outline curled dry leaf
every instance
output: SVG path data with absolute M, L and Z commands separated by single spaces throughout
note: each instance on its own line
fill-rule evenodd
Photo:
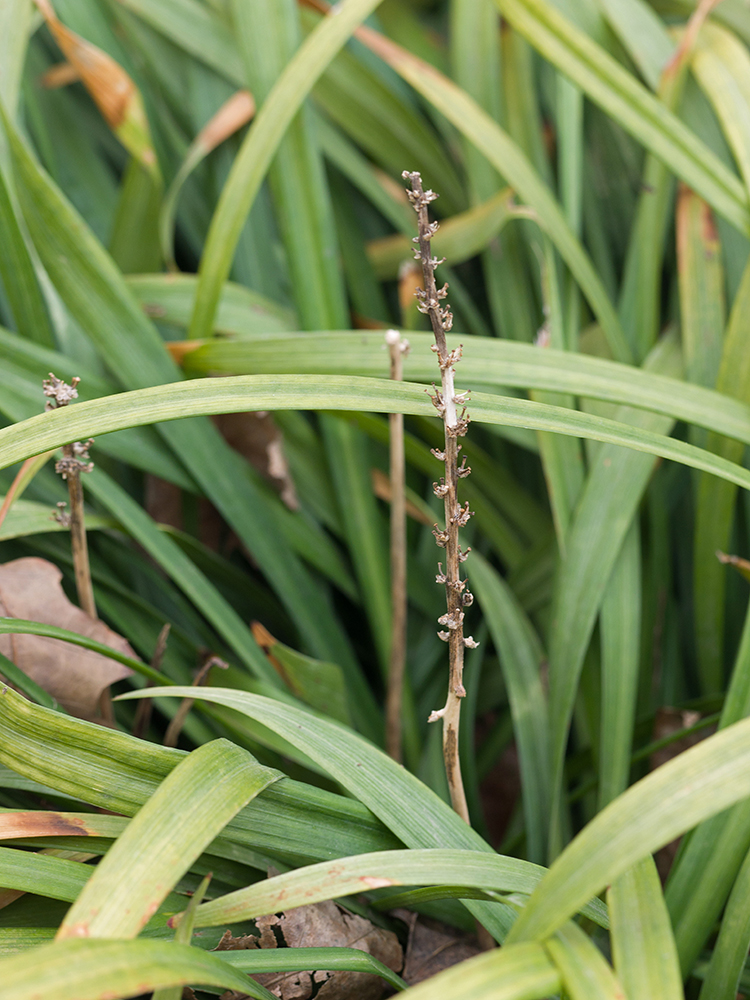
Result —
M 0 635 L 0 651 L 50 694 L 71 714 L 90 720 L 94 719 L 101 694 L 112 684 L 130 675 L 130 669 L 102 655 L 59 640 L 36 635 Z M 62 572 L 53 564 L 37 557 L 28 557 L 0 565 L 0 616 L 30 620 L 67 629 L 100 642 L 127 656 L 137 657 L 127 641 L 99 621 L 91 618 L 68 600 L 61 586 Z
M 158 171 L 147 119 L 139 90 L 127 72 L 108 54 L 72 31 L 60 22 L 49 0 L 35 0 L 52 34 L 71 68 L 64 71 L 69 79 L 74 73 L 83 83 L 110 127 L 130 153 L 153 173 Z
M 349 947 L 367 952 L 397 973 L 403 965 L 402 950 L 395 934 L 374 925 L 367 919 L 350 913 L 330 901 L 287 910 L 283 914 L 260 917 L 256 922 L 261 938 L 245 937 L 238 939 L 226 934 L 216 950 L 232 950 L 244 947 L 273 948 L 284 945 L 297 948 L 328 947 Z M 308 1000 L 313 996 L 318 1000 L 379 1000 L 385 985 L 380 977 L 359 972 L 315 970 L 303 972 L 269 973 L 253 977 L 282 1000 Z

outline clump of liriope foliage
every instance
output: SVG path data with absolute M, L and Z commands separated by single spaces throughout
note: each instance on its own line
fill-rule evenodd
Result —
M 131 645 L 117 656 L 133 672 L 100 698 L 93 722 L 74 718 L 32 671 L 49 649 L 102 647 L 51 617 L 42 595 L 20 621 L 13 589 L 2 590 L 0 733 L 0 989 L 3 999 L 178 996 L 182 985 L 268 996 L 247 973 L 308 969 L 369 971 L 399 990 L 404 982 L 362 952 L 210 952 L 225 931 L 256 933 L 256 917 L 335 897 L 407 938 L 391 907 L 411 908 L 500 945 L 411 989 L 410 997 L 732 998 L 749 991 L 747 893 L 750 828 L 750 631 L 746 625 L 750 416 L 750 193 L 750 14 L 742 0 L 340 0 L 333 15 L 321 0 L 0 0 L 0 495 L 0 569 L 21 559 L 57 566 L 72 601 L 83 571 L 71 548 L 56 451 L 90 439 L 94 469 L 82 476 L 92 611 Z M 444 433 L 426 390 L 437 378 L 411 249 L 417 226 L 400 178 L 405 169 L 438 194 L 433 250 L 449 289 L 454 322 L 445 346 L 464 349 L 457 376 L 471 391 L 471 433 L 460 441 L 473 475 L 461 483 L 473 605 L 462 612 L 478 646 L 466 650 L 458 752 L 470 825 L 450 808 L 439 728 L 426 721 L 448 689 L 433 532 L 445 532 L 442 499 L 432 492 Z M 391 505 L 407 510 L 405 666 L 397 733 L 383 746 L 393 618 L 388 523 Z M 404 414 L 405 488 L 391 472 L 388 414 Z M 44 414 L 42 381 L 51 375 L 79 390 L 72 404 Z M 402 379 L 391 378 L 385 331 L 409 338 Z M 42 634 L 67 646 L 33 646 L 20 670 L 22 641 Z M 149 699 L 116 698 L 148 686 Z

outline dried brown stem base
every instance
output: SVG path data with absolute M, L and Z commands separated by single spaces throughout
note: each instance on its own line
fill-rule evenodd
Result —
M 69 520 L 72 552 L 77 593 L 80 607 L 92 618 L 98 618 L 93 591 L 89 561 L 83 503 L 83 490 L 80 477 L 80 471 L 74 470 L 66 474 L 69 497 Z M 64 457 L 76 462 L 72 445 L 66 445 L 63 449 Z
M 461 507 L 458 497 L 458 480 L 471 472 L 463 462 L 460 467 L 458 438 L 466 433 L 469 421 L 464 405 L 467 400 L 467 394 L 457 394 L 455 388 L 455 366 L 461 358 L 461 347 L 449 351 L 446 336 L 453 324 L 450 307 L 441 305 L 447 294 L 447 284 L 438 290 L 435 279 L 435 269 L 442 261 L 432 256 L 430 241 L 437 231 L 438 223 L 429 221 L 428 205 L 438 197 L 432 190 L 424 190 L 419 172 L 404 171 L 402 176 L 412 184 L 407 193 L 418 217 L 415 258 L 421 261 L 425 288 L 417 290 L 420 311 L 428 315 L 435 338 L 433 349 L 437 356 L 441 374 L 441 387 L 432 398 L 445 429 L 444 452 L 433 452 L 444 464 L 445 473 L 440 483 L 434 483 L 434 493 L 444 500 L 445 529 L 434 529 L 437 544 L 445 549 L 445 573 L 440 563 L 437 581 L 445 586 L 447 611 L 438 621 L 445 628 L 438 635 L 448 643 L 450 668 L 447 699 L 444 708 L 431 713 L 430 721 L 443 720 L 443 753 L 453 809 L 469 823 L 469 816 L 461 773 L 459 753 L 459 729 L 461 700 L 466 694 L 463 682 L 464 647 L 477 645 L 471 637 L 463 637 L 464 608 L 472 604 L 473 598 L 460 576 L 460 565 L 469 553 L 460 551 L 458 530 L 467 523 L 471 515 L 468 505 Z

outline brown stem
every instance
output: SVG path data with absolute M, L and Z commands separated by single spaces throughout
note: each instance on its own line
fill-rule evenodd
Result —
M 184 698 L 166 730 L 163 743 L 164 747 L 175 747 L 186 719 L 195 702 L 194 698 Z M 226 670 L 228 665 L 218 657 L 211 655 L 198 671 L 193 682 L 193 687 L 198 687 L 204 684 L 212 667 L 216 666 Z
M 70 508 L 69 512 L 71 543 L 77 592 L 80 607 L 92 618 L 97 618 L 97 612 L 92 585 L 88 553 L 83 501 L 83 491 L 79 470 L 71 469 L 66 475 L 68 487 Z M 67 445 L 63 447 L 63 455 L 72 462 L 77 461 L 72 445 Z
M 403 690 L 406 654 L 407 600 L 405 467 L 404 450 L 404 423 L 402 414 L 389 414 L 390 436 L 390 484 L 391 500 L 390 545 L 392 612 L 392 627 L 386 710 L 386 748 L 391 757 L 400 762 L 402 758 L 402 716 Z M 390 354 L 390 377 L 400 382 L 403 378 L 403 357 L 409 342 L 402 342 L 398 331 L 389 330 L 386 336 Z
M 459 529 L 472 516 L 467 504 L 463 509 L 458 500 L 457 480 L 469 474 L 469 469 L 458 464 L 459 451 L 458 438 L 466 433 L 469 421 L 464 408 L 459 416 L 458 410 L 466 401 L 466 394 L 456 394 L 454 381 L 455 367 L 461 356 L 461 347 L 448 351 L 446 336 L 452 325 L 452 315 L 448 306 L 439 305 L 447 294 L 447 283 L 438 291 L 435 280 L 435 269 L 442 261 L 432 256 L 431 241 L 439 225 L 429 221 L 428 206 L 437 196 L 433 191 L 424 191 L 420 173 L 404 171 L 402 176 L 412 184 L 407 193 L 418 217 L 418 248 L 414 256 L 421 261 L 425 288 L 417 292 L 420 310 L 429 316 L 435 339 L 433 350 L 437 355 L 441 373 L 441 391 L 436 391 L 433 402 L 444 423 L 445 433 L 444 452 L 434 452 L 444 463 L 445 472 L 442 482 L 434 485 L 435 494 L 445 499 L 445 529 L 441 531 L 436 524 L 434 532 L 438 545 L 445 548 L 445 573 L 440 563 L 437 581 L 445 585 L 447 613 L 438 620 L 448 630 L 438 633 L 449 645 L 449 683 L 445 708 L 431 713 L 430 722 L 443 718 L 443 752 L 453 809 L 469 823 L 469 817 L 462 779 L 459 755 L 459 727 L 461 700 L 466 694 L 463 682 L 464 647 L 477 645 L 471 637 L 463 637 L 464 608 L 472 603 L 473 598 L 460 577 L 460 564 L 466 557 L 459 547 Z
M 150 724 L 153 706 L 153 701 L 149 697 L 138 701 L 132 728 L 132 735 L 139 738 L 143 738 Z M 150 665 L 155 670 L 160 670 L 164 655 L 166 651 L 168 638 L 171 628 L 171 623 L 165 623 L 159 633 Z M 146 687 L 153 687 L 155 683 L 149 679 L 146 683 Z

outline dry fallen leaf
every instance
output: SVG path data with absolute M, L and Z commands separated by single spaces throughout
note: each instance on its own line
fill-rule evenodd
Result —
M 130 669 L 104 656 L 60 640 L 30 635 L 0 635 L 0 651 L 50 694 L 68 711 L 75 716 L 91 720 L 95 718 L 100 697 L 106 688 L 131 674 Z M 67 629 L 107 645 L 120 653 L 137 658 L 128 642 L 101 622 L 91 618 L 68 600 L 61 586 L 62 572 L 53 564 L 40 558 L 28 557 L 0 565 L 0 616 L 30 620 Z
M 255 921 L 261 938 L 233 938 L 227 932 L 216 950 L 232 950 L 244 947 L 274 948 L 280 945 L 291 947 L 349 947 L 367 952 L 397 973 L 403 964 L 402 950 L 395 934 L 374 925 L 368 920 L 348 912 L 330 901 L 287 910 L 280 915 L 267 915 Z M 253 977 L 282 1000 L 308 1000 L 313 996 L 318 1000 L 378 1000 L 386 985 L 379 976 L 356 972 L 316 970 L 314 971 L 265 974 Z M 229 1000 L 231 994 L 224 994 L 224 1000 Z

